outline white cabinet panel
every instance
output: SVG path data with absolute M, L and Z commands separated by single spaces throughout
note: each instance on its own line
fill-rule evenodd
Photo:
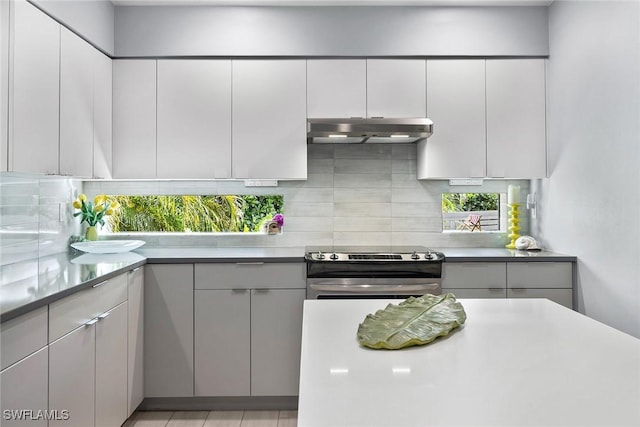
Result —
M 249 290 L 195 290 L 195 396 L 250 396 L 251 377 L 250 362 L 252 354 L 250 333 L 251 305 Z
M 8 93 L 9 89 L 9 39 L 10 9 L 9 11 L 10 2 L 6 1 L 0 1 L 0 172 L 8 171 L 8 115 L 9 97 Z
M 299 369 L 301 344 L 303 304 L 306 293 L 306 289 L 264 289 L 251 291 L 251 396 L 294 396 L 298 395 Z
M 486 173 L 485 91 L 485 60 L 427 60 L 427 115 L 434 123 L 434 134 L 426 140 L 418 143 L 418 178 L 484 177 Z
M 426 117 L 426 61 L 421 59 L 409 59 L 405 60 L 393 59 L 372 59 L 367 61 L 367 117 Z
M 49 420 L 49 426 L 78 427 L 94 426 L 95 396 L 95 325 L 87 325 L 80 327 L 49 345 L 49 409 L 69 410 L 69 420 Z
M 113 178 L 156 178 L 156 60 L 114 60 L 113 66 Z
M 24 0 L 15 0 L 14 7 L 13 20 L 11 25 L 13 38 L 12 55 L 12 66 L 10 87 L 9 152 L 10 157 L 9 170 L 23 172 L 50 173 L 57 174 L 59 170 L 59 107 L 60 25 Z
M 489 177 L 530 178 L 541 178 L 546 176 L 546 125 L 545 94 L 545 59 L 488 59 L 486 63 L 487 153 L 487 173 Z
M 112 61 L 109 57 L 94 49 L 93 54 L 94 109 L 93 114 L 93 177 L 98 178 L 108 179 L 112 178 L 112 101 L 113 97 L 112 84 Z
M 513 288 L 572 288 L 573 284 L 573 264 L 569 262 L 520 262 L 507 264 L 507 277 L 508 287 Z
M 193 354 L 194 348 L 193 333 L 194 313 L 193 264 L 152 264 L 145 267 L 144 314 L 144 383 L 145 397 L 184 397 L 193 396 L 194 384 Z
M 306 179 L 307 174 L 306 119 L 306 60 L 233 60 L 232 65 L 232 132 L 233 136 L 232 173 L 235 178 L 276 179 Z
M 158 60 L 157 125 L 157 177 L 162 178 L 231 178 L 231 60 Z
M 60 55 L 60 174 L 91 178 L 93 162 L 93 55 L 94 48 L 75 34 L 63 27 L 61 28 Z
M 496 263 L 466 262 L 464 263 L 447 263 L 443 264 L 443 288 L 464 288 L 491 289 L 506 288 L 506 263 Z
M 511 289 L 507 289 L 507 298 L 546 298 L 571 309 L 573 308 L 572 295 L 572 289 L 533 289 L 517 288 Z
M 0 408 L 2 412 L 2 427 L 9 427 L 46 427 L 48 422 L 44 419 L 32 419 L 27 421 L 23 419 L 7 419 L 5 411 L 18 411 L 31 410 L 35 414 L 48 409 L 48 347 L 44 347 L 12 366 L 0 372 Z M 65 408 L 51 408 L 55 409 L 67 409 Z M 61 417 L 65 415 L 60 413 Z
M 96 331 L 95 390 L 95 427 L 102 427 L 119 426 L 127 419 L 127 302 L 124 302 L 113 309 L 101 315 L 100 319 L 95 326 Z
M 339 59 L 317 60 L 309 59 L 307 63 L 307 116 L 311 118 L 333 118 L 366 117 L 366 83 L 367 79 L 366 60 L 362 59 Z
M 127 370 L 128 388 L 128 403 L 127 416 L 130 416 L 140 404 L 144 397 L 144 325 L 144 268 L 140 267 L 133 270 L 128 273 L 128 334 L 128 366 Z
M 48 330 L 47 326 L 48 316 L 48 311 L 46 306 L 45 306 L 0 324 L 0 370 L 5 368 L 12 364 L 17 362 L 30 354 L 47 345 L 47 338 Z

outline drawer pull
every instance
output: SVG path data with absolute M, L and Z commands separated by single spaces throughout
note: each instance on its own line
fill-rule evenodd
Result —
M 107 283 L 109 281 L 107 280 L 104 281 L 93 285 L 92 287 L 95 288 L 99 287 Z
M 489 291 L 494 292 L 501 292 L 505 290 L 505 288 L 489 288 Z
M 89 326 L 94 324 L 98 322 L 98 317 L 97 317 L 95 318 L 94 318 L 90 320 L 85 323 L 85 326 Z
M 239 262 L 235 264 L 241 266 L 249 266 L 264 265 L 264 262 Z
M 112 313 L 110 312 L 106 312 L 101 314 L 97 317 L 99 321 L 100 320 L 101 320 L 107 317 Z
M 136 267 L 138 268 L 134 268 L 134 269 L 129 271 L 129 274 L 132 274 L 140 270 L 141 267 Z

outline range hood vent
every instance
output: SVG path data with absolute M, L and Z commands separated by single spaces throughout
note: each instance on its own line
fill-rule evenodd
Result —
M 432 135 L 433 122 L 427 118 L 372 118 L 368 119 L 362 118 L 325 118 L 321 119 L 308 119 L 307 126 L 307 143 L 330 143 L 334 144 L 355 143 L 413 143 L 427 138 Z

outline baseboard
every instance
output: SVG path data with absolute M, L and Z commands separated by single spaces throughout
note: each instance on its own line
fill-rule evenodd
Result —
M 159 410 L 168 411 L 189 410 L 193 411 L 198 410 L 296 410 L 298 407 L 298 396 L 249 396 L 245 397 L 187 397 L 165 398 L 145 398 L 136 410 L 149 411 Z

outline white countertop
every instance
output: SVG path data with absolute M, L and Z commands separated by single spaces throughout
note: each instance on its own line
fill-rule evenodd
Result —
M 448 336 L 425 346 L 396 350 L 373 350 L 360 347 L 356 339 L 357 327 L 366 315 L 397 301 L 383 300 L 306 300 L 304 307 L 298 421 L 298 427 L 457 426 L 607 426 L 640 426 L 640 340 L 609 327 L 550 301 L 541 299 L 460 299 L 467 314 L 466 324 Z

